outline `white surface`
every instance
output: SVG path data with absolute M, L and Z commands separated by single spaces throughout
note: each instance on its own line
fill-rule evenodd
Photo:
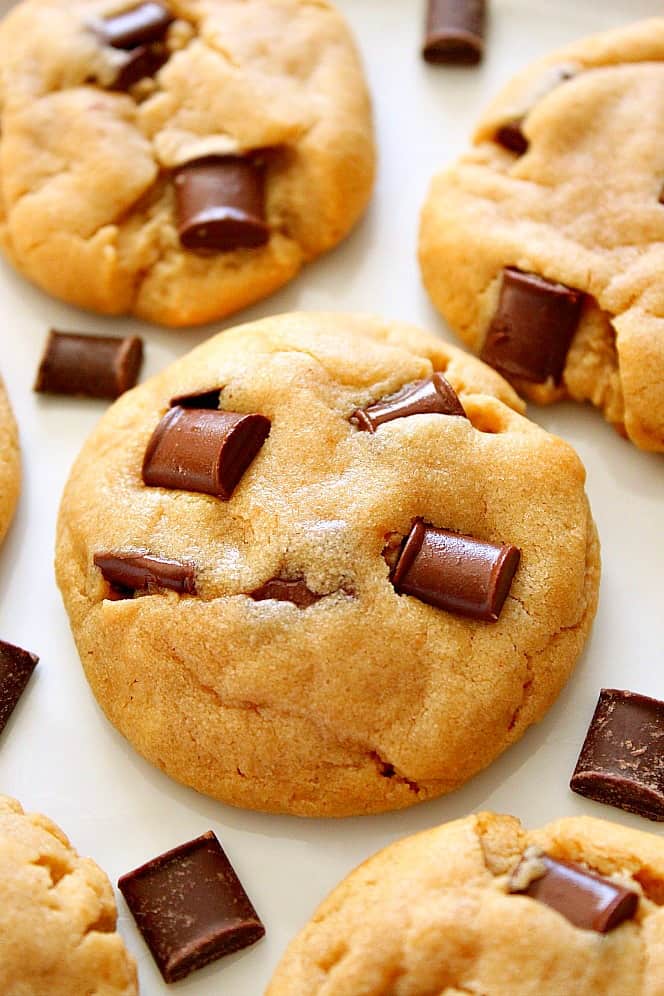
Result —
M 104 320 L 51 301 L 1 265 L 2 347 L 0 362 L 20 424 L 25 478 L 19 513 L 0 556 L 0 637 L 39 653 L 42 661 L 0 742 L 0 789 L 59 822 L 81 852 L 95 857 L 113 880 L 147 859 L 210 828 L 219 836 L 267 927 L 267 938 L 255 947 L 211 966 L 170 989 L 198 996 L 252 996 L 262 991 L 287 943 L 337 881 L 363 859 L 396 838 L 483 807 L 512 813 L 533 826 L 565 814 L 589 813 L 662 834 L 662 826 L 583 800 L 566 788 L 601 685 L 625 687 L 663 697 L 662 653 L 664 637 L 662 598 L 664 458 L 642 454 L 615 435 L 596 412 L 569 404 L 543 410 L 531 407 L 530 416 L 574 443 L 588 469 L 588 489 L 603 543 L 604 569 L 600 608 L 592 638 L 575 676 L 547 718 L 489 769 L 453 795 L 401 813 L 340 821 L 310 821 L 250 813 L 225 807 L 177 785 L 142 760 L 102 717 L 84 680 L 52 571 L 54 525 L 60 492 L 79 447 L 105 409 L 104 403 L 34 396 L 31 387 L 48 326 L 103 332 L 141 332 L 147 343 L 146 377 L 187 351 L 212 331 L 166 332 L 131 321 Z M 423 4 L 416 0 L 339 0 L 362 46 L 375 101 L 381 165 L 376 196 L 368 216 L 344 246 L 308 269 L 291 287 L 238 317 L 245 320 L 296 308 L 376 311 L 444 332 L 420 285 L 415 253 L 418 212 L 431 175 L 462 150 L 475 118 L 493 91 L 527 60 L 583 34 L 661 11 L 659 0 L 494 0 L 485 61 L 479 69 L 428 68 L 419 58 Z M 167 991 L 120 898 L 121 929 L 139 964 L 142 993 L 156 996 Z

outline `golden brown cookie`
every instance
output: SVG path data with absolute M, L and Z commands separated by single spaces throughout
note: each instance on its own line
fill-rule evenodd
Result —
M 216 336 L 114 404 L 89 439 L 75 465 L 61 503 L 57 545 L 57 576 L 86 674 L 107 716 L 146 757 L 180 781 L 235 805 L 307 815 L 343 815 L 404 807 L 451 790 L 483 768 L 545 713 L 567 679 L 583 647 L 595 611 L 599 576 L 598 544 L 584 489 L 585 471 L 571 447 L 524 418 L 517 394 L 494 371 L 462 352 L 410 326 L 362 316 L 302 313 L 272 317 Z M 439 375 L 446 377 L 448 409 L 460 402 L 466 414 L 404 414 L 413 397 L 384 401 L 403 388 L 425 395 Z M 387 413 L 392 416 L 372 433 L 362 423 Z M 512 578 L 513 546 L 521 553 Z
M 4 537 L 11 521 L 18 498 L 20 486 L 20 457 L 17 427 L 2 380 L 0 378 L 0 543 Z
M 433 181 L 421 218 L 420 257 L 424 282 L 437 308 L 464 342 L 503 373 L 526 396 L 542 404 L 567 397 L 596 404 L 608 420 L 642 449 L 664 452 L 664 162 L 664 18 L 658 18 L 582 40 L 531 65 L 505 88 L 479 122 L 471 151 Z
M 135 996 L 138 990 L 135 965 L 116 930 L 116 908 L 111 886 L 106 876 L 92 860 L 78 856 L 61 830 L 45 816 L 24 813 L 17 801 L 0 795 L 0 992 L 9 996 Z
M 267 295 L 291 279 L 305 263 L 335 245 L 348 233 L 367 203 L 373 182 L 374 152 L 370 105 L 358 55 L 345 23 L 328 0 L 165 0 L 161 3 L 120 0 L 22 0 L 0 25 L 0 96 L 2 133 L 0 243 L 15 267 L 45 290 L 71 303 L 103 313 L 130 313 L 169 326 L 191 325 L 227 315 Z
M 361 865 L 335 889 L 288 948 L 265 996 L 387 996 L 569 996 L 660 996 L 664 989 L 664 841 L 659 837 L 591 818 L 568 818 L 528 833 L 514 817 L 482 812 L 397 842 Z M 587 877 L 587 872 L 607 880 L 602 885 Z M 574 868 L 559 867 L 558 862 L 571 862 Z

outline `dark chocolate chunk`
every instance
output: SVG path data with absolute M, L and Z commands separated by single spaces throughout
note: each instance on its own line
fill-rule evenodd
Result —
M 495 135 L 495 141 L 507 149 L 519 155 L 525 154 L 528 149 L 528 141 L 522 130 L 522 126 L 524 118 L 519 118 L 504 124 L 498 129 Z
M 520 551 L 512 545 L 496 545 L 454 532 L 429 526 L 418 520 L 414 525 L 403 547 L 392 576 L 393 585 L 398 592 L 411 595 L 433 606 L 478 620 L 494 622 L 498 619 L 520 560 Z
M 172 398 L 169 403 L 170 407 L 181 407 L 191 409 L 207 409 L 218 410 L 220 405 L 220 396 L 222 388 L 215 388 L 210 390 L 199 393 L 183 395 Z
M 240 414 L 232 412 L 204 409 L 187 409 L 177 405 L 168 411 L 155 430 L 146 449 L 143 466 L 143 482 L 149 486 L 199 492 L 229 500 L 240 479 L 263 445 L 270 431 L 271 422 L 261 414 Z
M 165 981 L 169 983 L 182 979 L 213 961 L 251 945 L 264 936 L 265 929 L 214 833 L 208 832 L 200 837 L 165 853 L 120 878 L 118 885 Z
M 453 388 L 441 373 L 434 373 L 432 377 L 408 385 L 392 396 L 385 398 L 363 410 L 358 409 L 351 415 L 350 420 L 356 423 L 361 430 L 373 432 L 382 424 L 398 418 L 419 414 L 434 413 L 455 416 L 465 417 L 465 412 Z
M 194 251 L 226 252 L 241 248 L 255 248 L 268 242 L 271 233 L 265 219 L 264 198 L 264 171 L 256 161 L 248 157 L 211 157 L 189 163 L 178 170 L 175 176 L 178 230 L 181 243 L 186 249 Z
M 569 63 L 548 67 L 535 81 L 525 94 L 521 103 L 522 112 L 502 124 L 497 130 L 494 136 L 494 140 L 510 151 L 522 156 L 528 149 L 529 143 L 523 131 L 523 125 L 528 115 L 538 102 L 563 83 L 577 75 L 581 68 L 578 64 Z
M 551 378 L 557 385 L 561 382 L 568 351 L 579 322 L 584 294 L 579 291 L 532 274 L 509 267 L 504 269 L 498 307 L 489 327 L 480 356 L 484 361 L 507 377 L 542 383 Z
M 605 688 L 601 690 L 598 702 L 570 784 L 572 790 L 590 799 L 617 807 L 655 821 L 664 821 L 664 702 L 630 691 Z
M 541 866 L 541 875 L 535 878 L 524 888 L 512 886 L 511 891 L 522 893 L 554 909 L 577 927 L 601 933 L 607 933 L 635 915 L 639 899 L 638 893 L 628 889 L 618 883 L 591 872 L 578 863 L 556 860 L 545 854 L 536 859 Z
M 257 589 L 249 594 L 254 601 L 273 600 L 290 602 L 299 608 L 308 608 L 325 596 L 310 590 L 303 580 L 292 580 L 273 578 Z
M 101 571 L 104 578 L 112 587 L 116 596 L 129 597 L 136 592 L 151 592 L 161 589 L 169 589 L 181 594 L 196 595 L 195 571 L 191 565 L 146 554 L 105 552 L 94 554 L 94 563 Z
M 0 733 L 2 732 L 26 687 L 39 659 L 37 656 L 11 644 L 0 640 Z
M 130 51 L 127 59 L 120 68 L 112 84 L 113 89 L 125 91 L 144 78 L 154 76 L 168 60 L 169 52 L 165 45 L 158 43 L 140 46 Z
M 422 53 L 426 61 L 433 63 L 476 64 L 481 60 L 484 48 L 484 30 L 486 14 L 486 0 L 429 0 L 425 37 Z
M 50 330 L 47 342 L 34 387 L 35 392 L 83 396 L 113 400 L 135 385 L 143 359 L 143 344 L 140 338 L 133 336 L 123 338 L 87 335 Z
M 149 0 L 121 13 L 101 21 L 98 30 L 106 44 L 116 48 L 129 50 L 163 39 L 169 26 L 174 19 L 169 10 L 161 3 Z
M 660 204 L 664 204 L 664 187 L 663 185 L 659 198 L 659 202 Z

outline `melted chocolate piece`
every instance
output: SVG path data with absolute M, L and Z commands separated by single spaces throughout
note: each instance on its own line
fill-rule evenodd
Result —
M 117 15 L 103 20 L 98 29 L 105 43 L 113 47 L 128 50 L 157 41 L 161 41 L 174 18 L 170 12 L 163 4 L 150 0 Z
M 434 373 L 432 377 L 408 385 L 392 396 L 385 398 L 363 410 L 358 409 L 351 415 L 350 420 L 358 425 L 359 429 L 374 433 L 381 424 L 399 418 L 419 414 L 434 413 L 462 417 L 466 417 L 465 412 L 453 388 L 441 373 Z
M 257 589 L 249 594 L 254 601 L 274 600 L 289 602 L 301 609 L 307 608 L 319 601 L 324 596 L 310 590 L 303 580 L 292 580 L 273 578 Z
M 486 0 L 429 0 L 425 38 L 422 52 L 424 59 L 431 63 L 476 64 L 481 60 L 484 48 L 484 30 L 486 14 Z
M 113 89 L 127 91 L 135 84 L 145 77 L 153 77 L 169 59 L 169 52 L 165 45 L 158 43 L 140 46 L 130 52 L 126 62 L 122 65 L 112 85 Z
M 177 405 L 168 411 L 155 430 L 146 449 L 143 466 L 143 481 L 148 486 L 199 492 L 229 500 L 240 479 L 263 445 L 270 431 L 271 422 L 262 415 L 185 408 Z
M 103 578 L 113 587 L 115 596 L 130 597 L 136 592 L 151 592 L 161 589 L 169 589 L 181 594 L 193 595 L 197 594 L 194 568 L 190 565 L 146 554 L 98 553 L 94 555 L 94 563 L 101 571 Z
M 617 807 L 655 821 L 664 821 L 664 702 L 634 692 L 606 688 L 601 690 L 598 702 L 570 784 L 572 790 L 590 799 Z
M 165 853 L 119 879 L 118 885 L 165 981 L 169 983 L 182 979 L 213 961 L 251 945 L 264 936 L 265 929 L 214 833 L 208 832 L 200 837 Z
M 481 621 L 494 622 L 498 619 L 520 560 L 520 551 L 512 545 L 496 545 L 454 532 L 429 526 L 418 520 L 414 525 L 404 545 L 392 576 L 392 583 L 399 593 L 411 595 L 430 605 Z
M 208 157 L 189 163 L 178 170 L 175 176 L 175 185 L 179 236 L 183 247 L 192 251 L 226 252 L 242 248 L 254 248 L 267 244 L 271 232 L 265 220 L 264 199 L 264 170 L 255 161 L 247 157 Z
M 498 129 L 495 135 L 495 141 L 507 149 L 519 155 L 525 154 L 528 149 L 529 143 L 522 130 L 522 125 L 525 118 L 518 118 L 504 124 Z
M 178 406 L 189 409 L 203 409 L 218 410 L 220 403 L 220 396 L 222 388 L 215 388 L 202 393 L 182 395 L 172 398 L 169 403 L 170 407 L 176 407 Z
M 51 330 L 45 348 L 34 387 L 35 392 L 83 396 L 113 400 L 135 385 L 143 358 L 143 344 L 140 338 L 133 336 L 123 338 L 95 336 Z
M 0 640 L 0 732 L 1 734 L 22 695 L 39 660 L 37 656 L 11 644 Z
M 590 872 L 584 867 L 576 863 L 557 860 L 543 854 L 537 860 L 543 867 L 543 875 L 535 879 L 524 889 L 517 888 L 510 890 L 522 893 L 554 909 L 577 927 L 601 933 L 607 933 L 635 915 L 639 899 L 638 894 L 611 880 Z
M 532 274 L 509 267 L 504 270 L 498 307 L 489 327 L 480 356 L 486 362 L 508 378 L 543 383 L 552 378 L 557 385 L 561 382 L 568 351 L 579 322 L 584 294 L 579 291 Z

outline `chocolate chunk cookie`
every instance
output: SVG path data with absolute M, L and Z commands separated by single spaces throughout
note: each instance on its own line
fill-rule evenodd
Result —
M 3 382 L 0 378 L 0 542 L 3 539 L 13 516 L 18 497 L 20 485 L 20 458 L 17 428 Z
M 369 996 L 402 993 L 412 996 L 481 994 L 485 996 L 644 996 L 664 991 L 664 956 L 661 943 L 664 920 L 664 844 L 662 838 L 591 818 L 568 818 L 528 833 L 514 817 L 485 812 L 462 819 L 395 843 L 360 866 L 337 887 L 288 949 L 265 996 L 341 996 L 360 992 Z
M 106 876 L 93 861 L 77 855 L 60 829 L 45 816 L 25 813 L 16 801 L 0 795 L 0 992 L 9 996 L 89 996 L 136 996 L 138 989 L 135 965 L 116 930 L 116 908 L 111 886 Z
M 0 121 L 2 133 L 0 245 L 17 268 L 46 291 L 71 303 L 103 313 L 130 313 L 169 326 L 191 325 L 227 315 L 267 295 L 291 279 L 307 261 L 336 245 L 349 231 L 367 204 L 373 182 L 374 150 L 370 105 L 358 55 L 345 23 L 328 0 L 149 0 L 22 0 L 0 25 Z
M 634 24 L 578 42 L 539 61 L 515 78 L 492 104 L 478 125 L 471 151 L 434 180 L 421 217 L 420 258 L 425 285 L 437 307 L 457 334 L 526 396 L 542 404 L 566 397 L 595 404 L 616 428 L 642 449 L 664 452 L 664 146 L 664 17 Z
M 269 318 L 216 336 L 112 405 L 80 454 L 62 499 L 57 542 L 57 575 L 86 673 L 106 714 L 140 752 L 177 779 L 235 805 L 309 815 L 341 815 L 404 807 L 454 789 L 484 767 L 544 714 L 566 681 L 583 646 L 595 611 L 599 572 L 597 539 L 584 490 L 584 470 L 572 448 L 522 417 L 522 404 L 510 386 L 485 364 L 409 326 L 344 314 L 295 314 Z

